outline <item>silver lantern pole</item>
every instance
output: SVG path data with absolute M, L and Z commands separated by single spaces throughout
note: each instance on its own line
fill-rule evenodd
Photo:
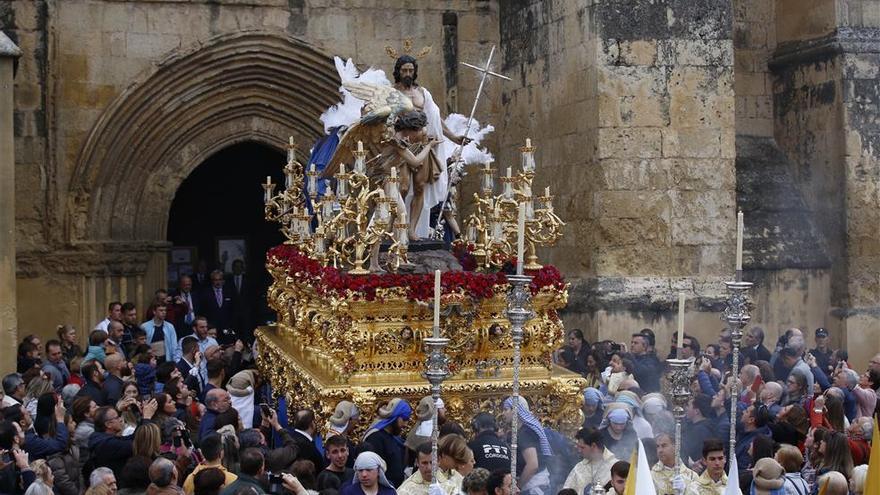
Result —
M 732 348 L 732 362 L 731 377 L 732 381 L 730 403 L 730 421 L 729 454 L 732 459 L 735 455 L 737 406 L 739 394 L 739 383 L 738 379 L 739 357 L 743 334 L 743 328 L 747 325 L 751 318 L 749 311 L 748 292 L 754 284 L 742 280 L 742 270 L 737 270 L 736 281 L 725 282 L 729 295 L 726 301 L 726 306 L 721 317 L 728 325 L 731 334 Z
M 431 392 L 435 410 L 432 421 L 432 435 L 431 439 L 432 445 L 431 459 L 432 463 L 432 483 L 437 483 L 438 457 L 438 439 L 439 435 L 438 416 L 438 406 L 442 384 L 450 375 L 448 358 L 444 351 L 449 342 L 448 338 L 439 337 L 439 328 L 434 327 L 433 336 L 424 339 L 425 345 L 428 349 L 428 356 L 426 360 L 426 370 L 423 375 L 429 382 L 431 386 Z
M 511 422 L 511 476 L 512 480 L 511 493 L 517 493 L 517 438 L 519 426 L 519 419 L 518 415 L 521 359 L 521 348 L 524 332 L 523 328 L 526 322 L 534 316 L 531 306 L 531 299 L 530 284 L 533 277 L 525 275 L 508 275 L 508 280 L 511 285 L 511 289 L 507 296 L 506 318 L 510 321 L 513 346 L 513 365 L 512 404 L 513 412 Z

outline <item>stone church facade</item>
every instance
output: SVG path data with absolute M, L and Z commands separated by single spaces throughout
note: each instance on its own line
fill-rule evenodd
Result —
M 134 300 L 142 309 L 155 288 L 165 285 L 168 215 L 177 187 L 199 164 L 228 145 L 251 141 L 282 151 L 288 135 L 309 144 L 323 132 L 317 117 L 338 98 L 333 54 L 391 71 L 384 45 L 400 46 L 406 37 L 435 49 L 421 64 L 419 77 L 445 111 L 468 112 L 478 82 L 459 61 L 483 61 L 493 43 L 499 46 L 497 69 L 513 81 L 492 83 L 477 116 L 497 126 L 491 144 L 501 168 L 517 162 L 516 148 L 528 136 L 539 146 L 537 187 L 550 186 L 567 227 L 563 241 L 540 258 L 560 267 L 572 283 L 567 328 L 584 328 L 589 338 L 625 339 L 644 325 L 654 328 L 665 351 L 678 292 L 688 293 L 688 330 L 713 341 L 721 327 L 718 316 L 733 269 L 736 207 L 746 214 L 745 279 L 755 281 L 753 318 L 774 342 L 780 328 L 825 326 L 861 367 L 880 340 L 880 190 L 878 104 L 880 97 L 880 2 L 869 0 L 210 0 L 0 0 L 0 30 L 8 39 L 0 44 L 0 179 L 0 266 L 0 325 L 4 335 L 0 368 L 12 368 L 13 343 L 29 332 L 49 337 L 58 323 L 72 323 L 83 331 L 102 318 L 108 300 Z

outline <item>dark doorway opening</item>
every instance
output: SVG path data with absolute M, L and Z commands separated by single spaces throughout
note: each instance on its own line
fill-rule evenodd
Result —
M 282 152 L 257 143 L 247 142 L 228 147 L 213 155 L 200 165 L 186 178 L 177 191 L 171 207 L 167 233 L 168 239 L 174 246 L 169 259 L 169 285 L 175 288 L 181 275 L 198 271 L 201 261 L 209 274 L 212 269 L 222 269 L 227 275 L 227 289 L 232 287 L 231 267 L 234 260 L 243 258 L 249 289 L 243 296 L 238 309 L 247 312 L 240 326 L 251 326 L 243 330 L 245 335 L 250 335 L 252 327 L 274 320 L 274 314 L 267 306 L 266 293 L 271 280 L 265 266 L 267 250 L 283 242 L 277 224 L 266 222 L 264 216 L 262 183 L 270 175 L 275 183 L 283 183 L 283 166 L 286 158 Z M 200 285 L 194 276 L 194 293 L 205 292 L 210 282 Z

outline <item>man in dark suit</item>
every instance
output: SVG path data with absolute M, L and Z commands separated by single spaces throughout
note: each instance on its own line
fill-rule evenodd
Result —
M 220 344 L 232 344 L 236 339 L 234 332 L 234 296 L 231 289 L 226 287 L 223 271 L 215 270 L 210 273 L 211 285 L 203 290 L 200 298 L 199 307 L 202 313 L 207 317 L 210 324 L 216 326 L 218 333 L 218 340 Z
M 200 260 L 197 265 L 196 271 L 192 275 L 192 284 L 193 290 L 197 293 L 210 286 L 210 275 L 208 269 L 207 264 L 204 260 Z
M 771 352 L 763 345 L 764 337 L 764 331 L 761 327 L 755 326 L 745 332 L 743 343 L 744 347 L 750 347 L 754 348 L 757 356 L 757 360 L 771 361 Z
M 316 471 L 321 471 L 324 467 L 324 454 L 319 450 L 320 440 L 317 436 L 318 432 L 315 422 L 315 416 L 313 411 L 305 409 L 297 412 L 294 423 L 294 430 L 291 435 L 299 449 L 298 459 L 304 459 L 312 461 L 316 467 Z
M 234 312 L 234 325 L 241 339 L 248 342 L 253 342 L 253 320 L 252 316 L 254 304 L 254 293 L 255 289 L 252 284 L 251 278 L 244 272 L 244 264 L 242 260 L 237 259 L 232 262 L 232 274 L 228 277 L 226 285 L 231 288 L 235 297 Z

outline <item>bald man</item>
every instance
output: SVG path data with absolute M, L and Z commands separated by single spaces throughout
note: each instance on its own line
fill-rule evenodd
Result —
M 199 441 L 203 438 L 214 431 L 214 425 L 217 415 L 230 409 L 231 405 L 231 396 L 225 389 L 219 388 L 215 388 L 208 391 L 205 398 L 206 413 L 202 419 L 199 430 Z

